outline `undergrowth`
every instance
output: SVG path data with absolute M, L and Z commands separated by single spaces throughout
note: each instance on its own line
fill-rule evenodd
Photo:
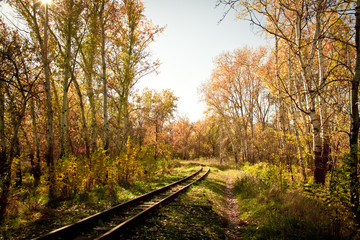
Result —
M 278 166 L 264 163 L 236 165 L 232 163 L 219 164 L 217 159 L 200 159 L 196 161 L 173 162 L 172 166 L 167 167 L 168 171 L 163 171 L 151 176 L 143 175 L 126 182 L 121 181 L 111 185 L 100 185 L 89 191 L 81 191 L 75 194 L 71 198 L 60 201 L 56 208 L 48 208 L 46 204 L 47 199 L 41 194 L 41 190 L 31 190 L 25 181 L 10 200 L 9 216 L 7 224 L 0 229 L 1 237 L 5 239 L 28 239 L 75 221 L 147 192 L 175 181 L 199 169 L 199 165 L 206 165 L 211 167 L 211 172 L 207 179 L 193 187 L 168 207 L 164 207 L 153 217 L 147 220 L 125 236 L 126 239 L 224 239 L 224 232 L 226 228 L 224 217 L 226 199 L 224 193 L 226 180 L 230 174 L 233 181 L 234 191 L 239 204 L 239 218 L 241 222 L 240 231 L 241 239 L 324 239 L 360 239 L 357 228 L 346 204 L 346 186 L 339 186 L 336 181 L 341 182 L 341 171 L 330 182 L 330 186 L 324 187 L 311 184 L 311 180 L 304 183 L 300 169 L 294 167 L 290 172 Z
M 72 223 L 76 221 L 111 207 L 115 205 L 171 183 L 189 175 L 199 169 L 199 166 L 180 165 L 177 161 L 173 161 L 168 167 L 166 172 L 162 171 L 152 175 L 143 175 L 126 182 L 121 182 L 111 185 L 98 185 L 97 187 L 87 191 L 80 191 L 68 198 L 59 200 L 55 206 L 49 207 L 46 195 L 42 194 L 41 187 L 35 190 L 30 187 L 31 183 L 24 182 L 22 187 L 18 189 L 10 200 L 7 219 L 5 223 L 0 228 L 0 239 L 30 239 L 52 230 Z
M 347 221 L 341 221 L 345 216 L 339 217 L 339 214 L 343 215 L 349 214 L 346 212 L 338 212 L 336 208 L 328 205 L 322 200 L 306 193 L 302 187 L 301 182 L 290 181 L 289 177 L 279 173 L 280 169 L 275 166 L 262 163 L 250 166 L 248 165 L 243 166 L 234 182 L 234 191 L 239 202 L 240 219 L 248 223 L 247 226 L 242 227 L 242 237 L 245 239 L 347 239 L 359 239 L 353 223 L 346 217 Z

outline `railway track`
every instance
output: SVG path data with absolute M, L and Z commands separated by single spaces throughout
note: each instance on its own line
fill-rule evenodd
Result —
M 50 239 L 54 240 L 67 239 L 83 240 L 88 239 L 94 239 L 98 240 L 103 239 L 119 239 L 120 235 L 140 222 L 160 207 L 168 204 L 176 198 L 180 194 L 184 192 L 193 184 L 205 178 L 210 171 L 210 167 L 205 174 L 198 176 L 202 170 L 202 167 L 200 170 L 180 180 L 131 200 L 104 211 L 83 219 L 75 223 L 55 230 L 51 232 L 33 239 L 36 240 L 46 240 Z

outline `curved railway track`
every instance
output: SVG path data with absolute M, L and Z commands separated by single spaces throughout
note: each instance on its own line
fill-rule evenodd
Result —
M 51 232 L 36 238 L 33 240 L 44 240 L 51 239 L 55 240 L 66 239 L 73 239 L 77 240 L 94 239 L 98 240 L 103 239 L 119 239 L 119 236 L 126 230 L 143 220 L 149 215 L 155 211 L 161 206 L 165 206 L 175 199 L 180 194 L 184 192 L 193 184 L 205 178 L 210 171 L 210 167 L 204 174 L 199 177 L 197 177 L 203 168 L 191 175 L 180 180 L 131 200 L 104 211 L 83 219 L 75 223 L 55 230 Z

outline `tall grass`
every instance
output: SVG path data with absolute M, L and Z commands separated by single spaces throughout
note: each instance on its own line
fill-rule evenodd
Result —
M 234 182 L 234 191 L 239 203 L 240 218 L 244 221 L 249 222 L 248 226 L 242 228 L 243 238 L 246 239 L 353 239 L 357 239 L 356 231 L 348 225 L 348 222 L 342 222 L 338 216 L 339 213 L 335 209 L 328 206 L 321 200 L 307 196 L 301 188 L 299 184 L 290 182 L 287 178 L 288 176 L 281 175 L 278 167 L 261 163 L 253 166 L 245 165 L 239 176 Z

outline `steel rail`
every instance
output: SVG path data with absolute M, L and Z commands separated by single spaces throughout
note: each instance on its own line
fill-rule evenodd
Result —
M 150 207 L 141 212 L 112 229 L 101 236 L 94 239 L 97 240 L 118 239 L 119 239 L 119 235 L 137 224 L 143 220 L 150 214 L 154 212 L 159 208 L 168 204 L 175 199 L 179 195 L 187 190 L 191 186 L 195 183 L 202 180 L 209 174 L 210 170 L 210 167 L 207 172 L 204 175 L 183 187 L 179 190 Z
M 78 233 L 85 229 L 87 229 L 98 221 L 105 220 L 110 217 L 114 215 L 118 212 L 140 203 L 145 201 L 172 188 L 173 187 L 187 181 L 197 175 L 202 171 L 202 167 L 201 169 L 187 177 L 158 189 L 152 191 L 144 194 L 136 198 L 130 200 L 121 204 L 115 206 L 109 209 L 82 219 L 77 222 L 54 230 L 50 232 L 35 238 L 32 240 L 43 240 L 66 239 L 71 239 L 77 237 L 76 233 Z

